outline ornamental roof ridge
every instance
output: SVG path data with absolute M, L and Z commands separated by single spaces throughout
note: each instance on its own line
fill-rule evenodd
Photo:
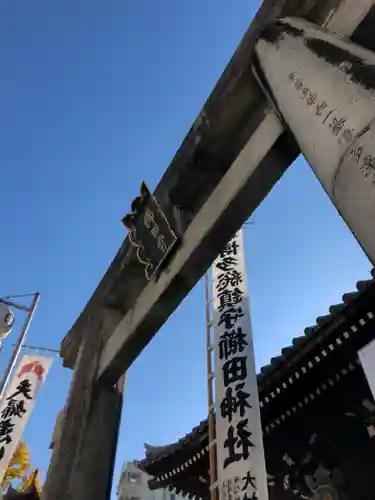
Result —
M 375 282 L 375 267 L 370 270 L 371 278 L 367 280 L 361 280 L 356 283 L 356 291 L 343 294 L 341 303 L 332 305 L 329 308 L 329 314 L 317 317 L 315 325 L 308 326 L 304 330 L 304 335 L 293 338 L 291 345 L 282 348 L 281 352 L 282 353 L 271 358 L 270 363 L 261 367 L 260 372 L 257 374 L 258 386 L 260 381 L 269 376 L 278 368 L 299 351 L 310 339 L 314 337 L 318 330 L 326 325 L 342 312 L 357 299 L 366 290 Z

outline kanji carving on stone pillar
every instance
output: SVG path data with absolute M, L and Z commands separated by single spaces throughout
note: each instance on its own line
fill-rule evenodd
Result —
M 271 24 L 264 29 L 256 46 L 258 62 L 254 67 L 259 81 L 281 116 L 293 133 L 304 155 L 327 193 L 357 239 L 371 261 L 375 264 L 375 226 L 372 222 L 375 218 L 375 54 L 304 20 L 292 18 L 286 18 Z

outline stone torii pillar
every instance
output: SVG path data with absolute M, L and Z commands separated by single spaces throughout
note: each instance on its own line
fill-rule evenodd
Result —
M 294 135 L 305 157 L 325 190 L 371 261 L 375 261 L 375 54 L 304 20 L 287 17 L 274 23 L 264 29 L 256 46 L 257 61 L 254 68 L 258 80 L 279 113 L 281 119 Z
M 114 464 L 122 407 L 123 394 L 125 375 L 114 386 L 98 380 L 96 378 L 103 347 L 110 333 L 123 317 L 120 312 L 100 307 L 87 323 L 80 348 L 66 405 L 55 430 L 52 456 L 46 480 L 42 490 L 42 500 L 78 500 L 109 499 L 111 489 Z

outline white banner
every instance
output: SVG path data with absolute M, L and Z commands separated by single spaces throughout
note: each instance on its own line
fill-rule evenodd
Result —
M 0 481 L 3 479 L 8 466 L 20 440 L 25 426 L 33 409 L 38 392 L 46 377 L 54 358 L 49 357 L 24 355 L 21 360 L 3 399 L 0 403 Z
M 375 341 L 372 341 L 364 347 L 358 352 L 359 358 L 369 385 L 369 386 L 375 401 Z
M 268 494 L 257 384 L 245 265 L 242 229 L 229 242 L 214 262 L 212 270 L 213 274 L 214 340 L 215 364 L 215 397 L 216 419 L 217 465 L 220 500 L 268 500 Z

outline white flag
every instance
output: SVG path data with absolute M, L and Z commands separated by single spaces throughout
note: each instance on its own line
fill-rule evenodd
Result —
M 21 438 L 25 425 L 34 406 L 36 397 L 40 388 L 43 383 L 52 364 L 54 358 L 49 357 L 24 355 L 21 360 L 3 399 L 0 403 L 0 481 L 4 478 L 7 468 Z
M 260 416 L 260 412 L 248 294 L 246 276 L 242 229 L 228 243 L 213 263 L 214 348 L 215 356 L 215 397 L 216 419 L 217 467 L 219 486 L 219 498 L 225 500 L 232 498 L 243 500 L 268 500 L 267 482 Z

